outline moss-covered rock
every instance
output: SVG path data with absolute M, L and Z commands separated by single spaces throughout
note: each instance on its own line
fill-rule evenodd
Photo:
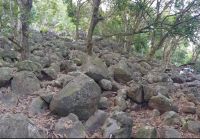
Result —
M 156 128 L 150 126 L 146 126 L 144 127 L 143 127 L 137 130 L 136 134 L 136 138 L 157 138 L 157 133 Z
M 81 74 L 75 78 L 66 85 L 58 94 L 54 96 L 50 104 L 50 109 L 52 112 L 57 114 L 61 116 L 66 116 L 70 113 L 72 113 L 76 114 L 79 118 L 81 120 L 86 120 L 96 111 L 100 98 L 101 91 L 100 87 L 96 84 L 94 80 L 83 74 Z

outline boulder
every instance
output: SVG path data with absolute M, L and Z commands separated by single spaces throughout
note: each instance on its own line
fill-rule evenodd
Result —
M 42 100 L 43 100 L 49 105 L 53 97 L 53 93 L 43 93 L 45 92 L 39 94 Z
M 128 97 L 129 97 L 135 102 L 140 104 L 146 102 L 148 102 L 153 95 L 154 97 L 154 95 L 156 92 L 155 88 L 153 87 L 155 86 L 149 85 L 144 85 L 137 83 L 133 81 L 131 81 L 129 85 L 128 94 L 127 92 Z
M 143 94 L 144 92 L 143 97 L 144 101 L 143 99 L 144 102 L 148 102 L 151 98 L 152 97 L 155 95 L 157 95 L 157 91 L 155 86 L 150 84 L 145 84 L 141 85 L 143 86 Z
M 39 63 L 40 63 L 40 65 L 44 68 L 45 67 L 49 67 L 51 63 L 51 62 L 48 56 L 43 57 L 32 55 L 31 54 L 29 59 L 34 62 Z
M 196 80 L 195 81 L 189 82 L 184 83 L 185 86 L 192 87 L 200 87 L 200 81 Z
M 134 72 L 138 72 L 142 74 L 142 75 L 146 75 L 149 71 L 149 70 L 145 68 L 138 63 L 137 62 L 133 63 L 134 62 L 128 62 L 128 64 L 131 68 L 131 71 Z M 133 76 L 133 78 L 134 78 L 134 77 Z
M 154 72 L 149 72 L 146 76 L 147 81 L 150 83 L 164 82 L 168 82 L 170 78 L 169 77 L 166 73 Z
M 103 60 L 106 64 L 108 67 L 112 65 L 117 64 L 119 61 L 121 56 L 119 55 L 121 54 L 115 53 L 106 53 L 101 55 L 101 59 L 103 59 Z
M 121 61 L 113 67 L 113 72 L 114 80 L 121 83 L 125 83 L 132 80 L 132 73 L 130 68 L 127 63 L 123 60 L 119 60 Z
M 0 101 L 2 105 L 3 103 L 3 106 L 8 107 L 13 107 L 17 105 L 18 101 L 17 95 L 13 94 L 15 93 L 8 92 L 10 93 L 0 93 Z
M 173 106 L 172 102 L 173 101 L 168 98 L 160 94 L 159 94 L 156 96 L 151 97 L 151 99 L 150 99 L 148 104 L 151 108 L 156 109 L 157 109 L 162 113 L 167 111 L 171 111 L 175 110 L 175 106 Z
M 80 120 L 87 120 L 96 110 L 97 109 L 100 98 L 101 91 L 100 87 L 96 84 L 94 80 L 87 76 L 83 74 L 81 74 L 75 78 L 64 87 L 59 93 L 54 96 L 50 104 L 50 109 L 52 112 L 57 114 L 61 116 L 65 116 L 69 114 L 69 113 L 73 113 L 77 115 L 78 116 Z
M 177 83 L 181 84 L 185 82 L 186 82 L 186 77 L 184 75 L 180 75 L 179 73 L 175 74 L 172 74 L 171 78 L 173 82 L 173 83 Z
M 32 60 L 23 60 L 25 61 L 18 62 L 16 65 L 16 66 L 18 69 L 18 71 L 31 71 L 35 73 L 36 74 L 40 74 L 40 73 L 42 69 L 42 67 L 40 63 L 31 61 Z
M 44 138 L 43 134 L 40 133 L 39 130 L 25 115 L 21 114 L 1 114 L 0 117 L 0 138 Z
M 194 95 L 197 100 L 200 101 L 200 97 L 199 88 L 195 86 L 196 87 L 191 87 L 187 88 L 188 90 L 187 89 L 186 93 L 190 93 Z
M 0 51 L 0 57 L 5 61 L 9 63 L 16 62 L 19 58 L 18 57 L 18 53 L 16 51 L 8 49 L 9 50 L 6 50 Z
M 60 118 L 56 124 L 55 125 L 55 131 L 56 133 L 61 135 L 64 138 L 85 138 L 86 136 L 85 129 L 81 121 L 80 122 L 78 118 L 75 114 L 71 113 L 66 117 Z
M 121 111 L 125 111 L 128 107 L 126 101 L 123 97 L 119 96 L 116 96 L 115 101 L 116 105 L 115 110 Z
M 106 91 L 108 91 L 112 90 L 112 82 L 106 79 L 102 79 L 99 83 L 101 88 Z
M 116 109 L 120 111 L 122 111 L 126 110 L 128 106 L 127 105 L 126 101 L 127 97 L 127 93 L 126 89 L 121 89 L 117 92 L 117 96 L 115 98 L 115 102 L 117 106 Z
M 86 75 L 87 75 L 91 78 L 98 82 L 103 79 L 108 79 L 109 77 L 108 70 L 105 64 L 102 60 L 95 56 L 91 57 L 88 57 L 86 63 L 85 62 L 82 66 L 82 69 Z
M 149 85 L 151 86 L 151 89 L 152 87 L 154 91 L 154 95 L 161 94 L 169 98 L 169 95 L 170 89 L 168 89 L 172 87 L 168 85 L 162 85 L 159 83 L 157 84 L 153 84 Z
M 134 81 L 137 82 L 142 82 L 142 74 L 139 72 L 133 72 L 132 75 Z
M 34 92 L 39 90 L 40 88 L 40 83 L 38 79 L 37 78 L 34 73 L 27 71 L 23 71 L 16 73 L 16 74 L 11 82 L 11 88 L 13 92 L 13 93 L 21 95 L 33 94 Z
M 101 97 L 99 103 L 98 108 L 104 110 L 109 108 L 110 104 L 108 98 L 104 97 Z
M 48 105 L 47 104 L 44 100 L 39 97 L 38 97 L 34 99 L 33 99 L 29 107 L 29 113 L 32 113 L 30 114 L 35 115 L 45 112 L 46 109 L 48 109 Z
M 144 126 L 146 127 L 143 127 L 137 130 L 136 134 L 136 138 L 157 138 L 157 132 L 155 127 L 148 126 Z
M 125 113 L 123 112 L 115 112 L 112 116 L 112 117 L 107 119 L 102 129 L 103 129 L 103 137 L 106 138 L 130 138 L 132 134 L 132 129 L 133 123 L 132 118 Z
M 149 70 L 151 70 L 152 66 L 151 68 L 150 64 L 146 63 L 148 62 L 143 61 L 139 63 L 141 64 L 140 65 L 146 69 Z
M 51 65 L 51 66 L 47 68 L 45 68 L 42 70 L 42 74 L 44 74 L 45 78 L 49 79 L 50 80 L 55 80 L 56 79 L 58 74 L 60 71 L 60 65 L 58 63 L 54 63 L 52 64 Z
M 142 99 L 144 99 L 143 97 L 144 93 L 143 90 L 142 85 L 133 81 L 131 81 L 131 83 L 129 85 L 129 89 L 127 91 L 127 96 L 132 100 L 137 103 L 141 103 L 145 100 Z
M 63 60 L 65 61 L 62 61 L 60 66 L 60 70 L 65 72 L 66 73 L 73 71 L 77 70 L 75 69 L 77 68 L 73 65 L 72 61 L 68 60 Z
M 160 130 L 160 138 L 182 138 L 181 133 L 179 132 L 175 129 L 171 127 L 165 126 L 166 127 L 162 127 Z
M 56 81 L 59 85 L 61 87 L 65 87 L 73 78 L 74 80 L 74 76 L 69 75 L 67 74 L 68 75 L 64 74 L 58 74 L 58 79 L 57 77 Z
M 81 65 L 83 65 L 83 63 L 85 63 L 87 58 L 87 54 L 81 51 L 77 50 L 71 50 L 69 55 L 70 59 L 71 60 L 75 62 L 74 60 L 79 61 L 78 63 L 79 67 Z
M 159 110 L 155 109 L 151 112 L 153 112 L 153 117 L 161 116 L 160 115 L 160 114 Z
M 187 123 L 188 127 L 188 131 L 192 133 L 199 134 L 200 132 L 200 121 L 188 121 Z
M 196 113 L 196 107 L 192 106 L 182 106 L 181 110 L 183 113 L 194 114 Z
M 176 112 L 172 111 L 167 111 L 169 112 L 165 112 L 162 116 L 163 117 L 161 117 L 163 122 L 167 125 L 169 126 L 174 125 L 181 125 L 181 118 L 180 117 Z
M 1 67 L 0 70 L 0 87 L 2 87 L 8 84 L 9 84 L 10 81 L 13 76 L 14 69 L 6 67 Z
M 106 119 L 107 119 L 108 115 L 106 112 L 99 110 L 95 112 L 94 115 L 93 115 L 86 121 L 85 125 L 86 131 L 90 134 L 92 134 L 99 130 L 103 124 L 104 124 Z

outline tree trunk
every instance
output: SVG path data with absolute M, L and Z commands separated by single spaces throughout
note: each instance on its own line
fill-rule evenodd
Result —
M 75 40 L 78 41 L 79 39 L 79 12 L 77 13 L 76 22 L 76 35 Z
M 155 54 L 157 50 L 157 48 L 156 47 L 152 47 L 151 46 L 150 51 L 147 57 L 148 60 L 151 60 Z
M 18 4 L 20 9 L 20 13 L 21 29 L 21 37 L 20 44 L 22 48 L 21 53 L 21 60 L 25 60 L 29 58 L 29 52 L 30 54 L 28 41 L 29 33 L 29 28 L 30 18 L 29 18 L 31 13 L 29 12 L 31 12 L 32 4 L 32 0 L 18 0 Z
M 79 39 L 79 31 L 80 17 L 80 12 L 81 6 L 81 2 L 82 1 L 78 0 L 77 3 L 76 17 L 76 33 L 75 40 L 78 41 Z
M 176 49 L 179 43 L 180 39 L 180 37 L 175 37 L 170 40 L 166 42 L 169 42 L 167 43 L 163 53 L 163 59 L 165 67 L 166 68 L 169 64 L 171 62 L 171 58 L 173 54 L 173 53 Z
M 149 53 L 147 57 L 148 60 L 151 60 L 155 54 L 157 50 L 158 50 L 163 47 L 163 45 L 169 34 L 170 33 L 166 33 L 159 41 L 156 45 L 154 41 L 153 44 L 152 42 L 153 46 L 152 45 Z
M 198 46 L 195 51 L 194 49 L 194 51 L 192 57 L 192 58 L 191 62 L 193 63 L 197 63 L 196 62 L 200 54 L 200 51 Z
M 92 16 L 88 32 L 87 37 L 87 53 L 90 55 L 92 55 L 92 49 L 93 45 L 92 42 L 92 38 L 95 27 L 99 21 L 100 20 L 98 10 L 99 12 L 99 8 L 101 0 L 93 0 L 93 9 Z
M 5 15 L 5 4 L 4 0 L 2 0 L 2 16 Z

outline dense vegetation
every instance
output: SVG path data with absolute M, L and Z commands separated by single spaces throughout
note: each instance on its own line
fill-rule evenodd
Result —
M 125 52 L 134 53 L 145 57 L 149 59 L 156 58 L 163 61 L 166 66 L 171 62 L 177 65 L 183 64 L 189 62 L 199 62 L 198 58 L 200 53 L 199 42 L 200 12 L 199 8 L 200 4 L 200 0 L 55 0 L 21 0 L 0 0 L 0 29 L 1 35 L 6 37 L 17 43 L 21 50 L 22 55 L 22 59 L 27 59 L 29 51 L 28 44 L 26 44 L 28 37 L 27 33 L 31 27 L 31 29 L 40 31 L 44 33 L 48 31 L 52 31 L 64 35 L 65 38 L 71 38 L 76 41 L 81 40 L 86 40 L 89 54 L 92 54 L 92 42 L 95 41 L 107 40 L 112 41 L 118 44 L 117 46 L 123 47 Z

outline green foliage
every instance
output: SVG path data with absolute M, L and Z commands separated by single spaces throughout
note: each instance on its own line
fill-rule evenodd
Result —
M 11 5 L 10 4 L 9 1 L 4 1 L 4 4 L 3 2 L 2 4 L 3 1 L 0 1 L 0 33 L 6 36 L 11 33 L 14 33 L 12 32 L 16 29 L 15 28 L 13 24 L 14 20 L 16 20 L 19 12 L 18 11 L 18 7 L 16 1 L 11 1 Z M 10 10 L 11 8 L 12 10 L 12 11 Z M 13 6 L 11 7 L 9 6 Z
M 133 42 L 136 52 L 139 52 L 140 53 L 145 50 L 146 51 L 148 47 L 148 38 L 147 34 L 137 34 L 139 35 L 135 35 L 134 39 L 133 37 Z
M 185 64 L 190 61 L 191 57 L 188 53 L 187 50 L 188 49 L 180 48 L 182 49 L 177 49 L 172 57 L 172 63 L 178 66 L 184 64 Z
M 64 5 L 63 0 L 36 0 L 38 1 L 34 1 L 32 11 L 33 9 L 33 18 L 32 27 L 37 29 L 40 30 L 44 30 L 44 28 L 48 28 L 48 30 L 53 30 L 57 32 L 62 31 L 73 31 L 74 29 L 73 23 L 71 23 L 70 17 L 66 14 L 67 8 L 65 4 Z
M 197 71 L 199 74 L 200 72 L 200 60 L 198 59 L 194 67 Z

